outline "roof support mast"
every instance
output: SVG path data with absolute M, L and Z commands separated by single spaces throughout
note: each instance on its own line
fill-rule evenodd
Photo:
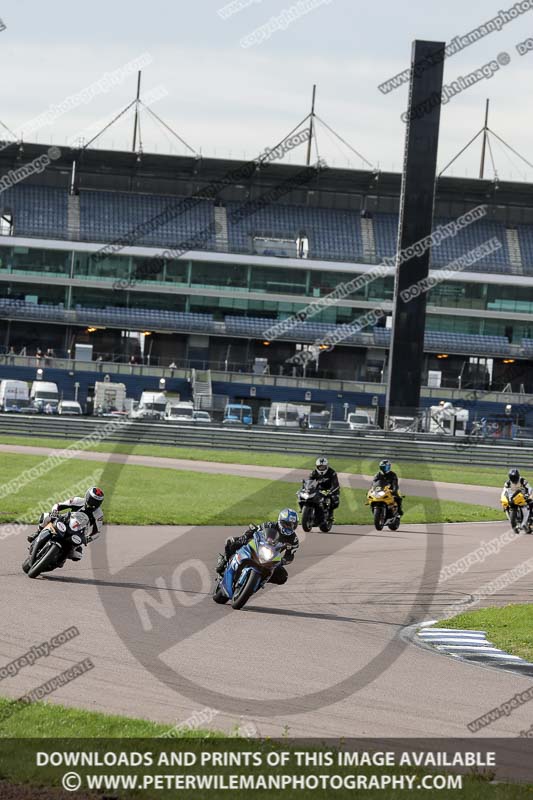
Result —
M 138 117 L 139 113 L 140 92 L 141 82 L 141 72 L 139 69 L 138 73 L 137 84 L 137 91 L 135 103 L 134 127 L 133 131 L 133 135 L 132 152 L 136 152 L 137 135 L 137 131 L 139 123 Z
M 309 136 L 307 148 L 306 165 L 310 165 L 311 151 L 313 132 L 315 110 L 316 84 L 314 84 L 312 94 L 312 101 L 311 110 L 309 118 Z
M 485 118 L 483 130 L 483 136 L 480 167 L 479 178 L 482 179 L 484 178 L 485 157 L 487 141 L 488 133 L 488 125 L 489 103 L 489 98 L 486 99 Z

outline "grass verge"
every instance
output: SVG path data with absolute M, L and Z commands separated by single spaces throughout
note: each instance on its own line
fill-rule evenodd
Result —
M 454 464 L 433 464 L 394 460 L 394 454 L 385 445 L 382 453 L 378 453 L 375 459 L 357 459 L 335 458 L 331 459 L 337 471 L 350 473 L 371 475 L 377 471 L 377 464 L 381 458 L 389 457 L 393 460 L 395 469 L 401 478 L 460 483 L 479 486 L 501 486 L 508 470 L 512 465 L 504 465 L 500 468 L 465 466 Z M 104 453 L 111 452 L 139 455 L 146 455 L 164 458 L 176 458 L 200 461 L 294 468 L 309 469 L 314 468 L 315 458 L 283 453 L 267 453 L 237 450 L 222 450 L 207 448 L 192 448 L 156 445 L 136 445 L 105 442 L 93 446 L 88 449 Z M 8 444 L 28 446 L 37 446 L 55 449 L 61 449 L 76 443 L 73 439 L 28 437 L 1 435 L 0 444 Z
M 72 459 L 60 463 L 41 477 L 4 498 L 0 521 L 5 522 L 14 521 L 35 522 L 39 514 L 38 506 L 44 504 L 48 507 L 58 500 L 80 491 L 85 482 L 100 483 L 100 474 L 113 489 L 105 503 L 106 522 L 120 524 L 245 525 L 249 522 L 275 518 L 281 508 L 296 505 L 297 483 L 158 468 L 91 462 Z M 488 521 L 501 518 L 499 512 L 483 506 L 417 497 L 407 497 L 403 523 L 426 523 Z M 336 518 L 337 524 L 371 524 L 370 509 L 365 505 L 366 491 L 358 489 L 344 489 Z M 42 457 L 16 454 L 3 454 L 0 463 L 0 480 L 2 487 L 42 462 Z
M 0 696 L 0 737 L 12 739 L 19 738 L 108 738 L 158 737 L 170 730 L 173 725 L 157 723 L 147 720 L 111 715 L 42 702 L 21 705 L 19 709 L 13 706 L 13 701 Z M 229 735 L 219 731 L 212 731 L 205 729 L 185 729 L 183 725 L 176 730 L 176 738 L 204 738 L 213 736 L 220 737 Z M 11 707 L 16 711 L 4 720 Z
M 512 604 L 501 607 L 483 609 L 464 613 L 438 624 L 441 628 L 460 628 L 485 631 L 489 640 L 497 647 L 511 654 L 519 656 L 533 663 L 533 604 Z
M 269 740 L 234 738 L 216 731 L 177 729 L 171 740 L 155 738 L 169 730 L 169 726 L 156 723 L 41 703 L 36 703 L 25 707 L 2 727 L 0 742 L 0 791 L 10 798 L 65 798 L 66 794 L 56 794 L 51 787 L 59 787 L 65 774 L 79 776 L 84 799 L 91 777 L 93 790 L 98 785 L 98 796 L 125 798 L 157 797 L 166 800 L 177 797 L 176 789 L 163 785 L 146 794 L 146 779 L 150 777 L 151 787 L 156 785 L 156 776 L 194 775 L 205 781 L 209 776 L 252 775 L 257 779 L 273 771 L 269 766 L 269 754 L 282 751 L 288 755 L 290 766 L 278 767 L 275 771 L 285 774 L 346 776 L 350 781 L 363 780 L 371 784 L 359 790 L 349 786 L 335 789 L 334 795 L 340 800 L 357 797 L 410 798 L 415 787 L 419 800 L 438 796 L 444 800 L 461 798 L 465 800 L 519 800 L 530 796 L 532 786 L 523 785 L 489 784 L 494 772 L 487 768 L 462 777 L 452 776 L 448 769 L 439 769 L 437 778 L 453 780 L 450 786 L 434 785 L 435 771 L 410 765 L 399 766 L 399 756 L 395 766 L 363 765 L 355 771 L 353 766 L 335 764 L 341 742 L 298 745 L 286 739 L 278 743 Z M 323 800 L 332 796 L 331 789 L 302 790 L 289 788 L 282 791 L 255 790 L 255 797 L 312 798 Z M 73 755 L 99 753 L 100 766 L 79 766 L 74 762 L 47 764 L 38 754 Z M 320 751 L 327 751 L 333 759 L 329 764 L 313 767 L 298 763 L 295 753 L 304 751 L 315 751 L 314 758 L 320 757 Z M 229 795 L 225 789 L 211 788 L 207 790 L 179 789 L 179 796 L 185 800 L 201 797 L 224 798 Z M 234 757 L 238 753 L 256 753 L 249 765 L 222 764 L 218 759 L 226 753 Z M 127 758 L 116 765 L 104 766 L 104 756 L 120 753 Z M 234 798 L 250 798 L 250 789 L 235 789 L 230 795 Z M 188 753 L 185 767 L 171 760 L 173 754 Z M 120 783 L 111 783 L 113 776 L 126 776 L 128 789 L 121 788 Z M 399 742 L 399 750 L 407 753 L 411 750 L 408 739 L 404 744 Z M 367 752 L 380 750 L 375 742 L 362 748 Z M 392 784 L 399 776 L 409 777 L 410 783 Z M 0 714 L 10 701 L 0 698 Z M 127 754 L 136 758 L 128 767 Z

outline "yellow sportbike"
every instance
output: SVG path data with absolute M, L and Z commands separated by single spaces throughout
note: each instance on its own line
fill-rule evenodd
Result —
M 503 510 L 507 516 L 511 526 L 515 533 L 519 534 L 521 531 L 530 532 L 531 523 L 528 505 L 523 489 L 510 487 L 502 489 L 501 498 L 501 502 Z
M 367 494 L 366 504 L 370 505 L 374 520 L 374 525 L 376 530 L 381 531 L 386 524 L 389 529 L 395 531 L 399 529 L 400 523 L 399 507 L 390 488 L 376 483 L 370 489 Z

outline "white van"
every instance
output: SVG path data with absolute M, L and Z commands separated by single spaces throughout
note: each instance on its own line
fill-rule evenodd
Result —
M 51 410 L 52 413 L 57 413 L 59 401 L 59 393 L 57 384 L 50 382 L 39 381 L 33 381 L 30 395 L 30 399 L 33 406 L 39 411 Z
M 164 418 L 167 401 L 165 394 L 161 392 L 152 392 L 146 391 L 141 394 L 139 403 L 136 409 L 130 415 L 134 418 L 160 419 Z
M 25 381 L 17 380 L 2 380 L 0 383 L 0 411 L 7 412 L 23 412 L 27 410 L 29 405 L 29 396 L 28 385 Z
M 289 403 L 278 403 L 276 402 L 271 405 L 269 413 L 268 424 L 280 427 L 291 427 L 298 428 L 300 425 L 300 418 L 306 413 L 310 413 L 310 407 L 304 407 Z
M 80 403 L 76 401 L 64 400 L 59 402 L 58 410 L 58 414 L 65 416 L 81 416 L 83 412 Z
M 364 411 L 356 411 L 348 414 L 347 420 L 349 424 L 350 430 L 363 430 L 371 428 L 375 428 L 370 417 L 368 413 Z
M 192 402 L 186 401 L 169 401 L 166 406 L 165 415 L 165 420 L 176 422 L 192 422 L 194 418 L 194 407 Z

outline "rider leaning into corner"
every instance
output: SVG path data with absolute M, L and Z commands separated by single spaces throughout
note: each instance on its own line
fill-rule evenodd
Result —
M 373 478 L 373 484 L 377 484 L 383 487 L 389 487 L 398 506 L 398 512 L 399 516 L 402 516 L 404 512 L 402 507 L 403 499 L 400 494 L 399 487 L 399 479 L 397 473 L 393 472 L 391 462 L 387 459 L 383 459 L 379 465 L 379 470 Z
M 281 511 L 276 522 L 268 521 L 260 525 L 250 524 L 243 535 L 239 537 L 231 537 L 226 540 L 224 555 L 220 554 L 217 562 L 216 571 L 219 575 L 223 575 L 230 559 L 237 551 L 251 540 L 256 531 L 261 530 L 267 533 L 269 541 L 276 541 L 284 546 L 282 564 L 278 565 L 272 575 L 269 582 L 280 585 L 286 583 L 289 574 L 283 565 L 293 562 L 295 552 L 299 546 L 299 542 L 296 532 L 299 520 L 297 512 L 288 508 Z
M 528 525 L 531 530 L 533 527 L 533 491 L 531 485 L 525 478 L 521 476 L 519 470 L 513 467 L 508 474 L 508 479 L 504 484 L 503 490 L 511 489 L 516 490 L 521 490 L 527 503 L 529 511 Z
M 89 529 L 86 535 L 86 545 L 98 538 L 102 530 L 104 517 L 101 507 L 104 499 L 104 492 L 99 487 L 90 487 L 84 497 L 73 497 L 54 505 L 49 513 L 41 515 L 37 531 L 28 536 L 28 542 L 32 543 L 39 533 L 49 522 L 58 518 L 64 511 L 81 511 L 89 517 Z M 79 562 L 83 556 L 82 545 L 71 548 L 66 558 Z
M 328 459 L 324 457 L 319 457 L 315 463 L 315 469 L 310 473 L 309 478 L 317 481 L 321 491 L 327 491 L 331 501 L 331 508 L 332 512 L 339 506 L 340 500 L 340 486 L 338 476 L 335 470 L 329 464 Z

